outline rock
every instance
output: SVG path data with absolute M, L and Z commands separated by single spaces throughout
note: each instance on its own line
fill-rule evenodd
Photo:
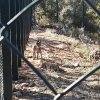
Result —
M 73 64 L 74 67 L 79 67 L 80 65 L 79 66 L 79 61 Z
M 28 86 L 28 83 L 23 83 L 19 86 L 21 86 L 21 88 Z
M 20 91 L 17 91 L 12 93 L 18 97 L 22 95 Z
M 28 86 L 31 87 L 35 86 L 36 84 L 34 82 L 30 82 Z

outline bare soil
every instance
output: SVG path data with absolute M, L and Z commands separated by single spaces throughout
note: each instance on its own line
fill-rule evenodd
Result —
M 47 79 L 57 92 L 58 93 L 60 93 L 66 88 L 73 82 L 81 76 L 90 70 L 97 65 L 100 64 L 100 60 L 95 61 L 95 60 L 90 61 L 89 58 L 89 52 L 94 48 L 99 48 L 99 45 L 89 44 L 85 45 L 83 44 L 78 40 L 74 38 L 65 36 L 63 35 L 52 33 L 52 30 L 47 28 L 45 32 L 43 32 L 31 31 L 27 45 L 26 44 L 25 57 L 45 76 L 46 80 Z M 22 62 L 22 66 L 23 67 L 19 68 L 19 80 L 15 82 L 13 82 L 13 100 L 53 100 L 54 96 L 55 96 L 53 93 L 45 84 L 34 72 L 23 60 Z M 76 87 L 71 91 L 65 95 L 63 97 L 61 100 L 100 100 L 100 76 L 99 71 L 96 73 L 95 73 Z M 41 58 L 33 60 L 33 51 L 32 46 L 34 46 L 36 42 L 37 39 L 41 39 L 42 43 L 42 47 L 41 45 L 42 51 L 42 60 Z

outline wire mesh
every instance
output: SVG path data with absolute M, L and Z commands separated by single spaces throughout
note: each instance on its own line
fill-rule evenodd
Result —
M 2 48 L 2 44 L 0 44 L 0 100 L 3 100 L 3 93 L 4 95 L 3 86 L 3 61 Z M 1 21 L 1 8 L 0 10 L 0 23 Z
M 3 100 L 3 62 L 2 49 L 2 43 L 0 46 L 0 100 Z

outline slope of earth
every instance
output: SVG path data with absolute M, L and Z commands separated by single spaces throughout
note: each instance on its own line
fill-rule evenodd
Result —
M 32 31 L 30 34 L 28 42 L 26 46 L 25 55 L 26 58 L 42 73 L 55 89 L 58 92 L 56 93 L 60 93 L 73 82 L 85 73 L 89 71 L 94 66 L 98 65 L 100 62 L 100 60 L 96 61 L 92 60 L 92 62 L 89 58 L 89 54 L 92 49 L 100 47 L 98 45 L 90 44 L 84 45 L 78 40 L 74 38 L 69 37 L 62 35 L 52 33 L 52 30 L 50 29 L 46 29 L 46 31 L 40 33 L 36 31 Z M 14 94 L 13 100 L 53 100 L 53 98 L 54 94 L 51 91 L 45 84 L 34 72 L 23 60 L 23 64 L 21 68 L 19 68 L 19 80 L 15 82 L 13 82 L 13 96 Z M 97 72 L 80 84 L 74 89 L 70 92 L 65 95 L 64 96 L 61 100 L 95 100 L 99 100 L 100 94 L 99 95 L 100 89 L 100 76 Z M 41 44 L 42 55 L 42 60 L 41 58 L 37 59 L 33 59 L 33 48 L 36 43 L 36 39 L 37 40 L 40 39 L 41 39 L 42 46 Z

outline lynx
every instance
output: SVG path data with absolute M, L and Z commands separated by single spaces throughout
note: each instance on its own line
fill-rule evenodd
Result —
M 42 59 L 41 45 L 41 40 L 37 40 L 36 44 L 33 48 L 33 59 L 36 58 L 38 59 L 39 57 L 39 53 Z

